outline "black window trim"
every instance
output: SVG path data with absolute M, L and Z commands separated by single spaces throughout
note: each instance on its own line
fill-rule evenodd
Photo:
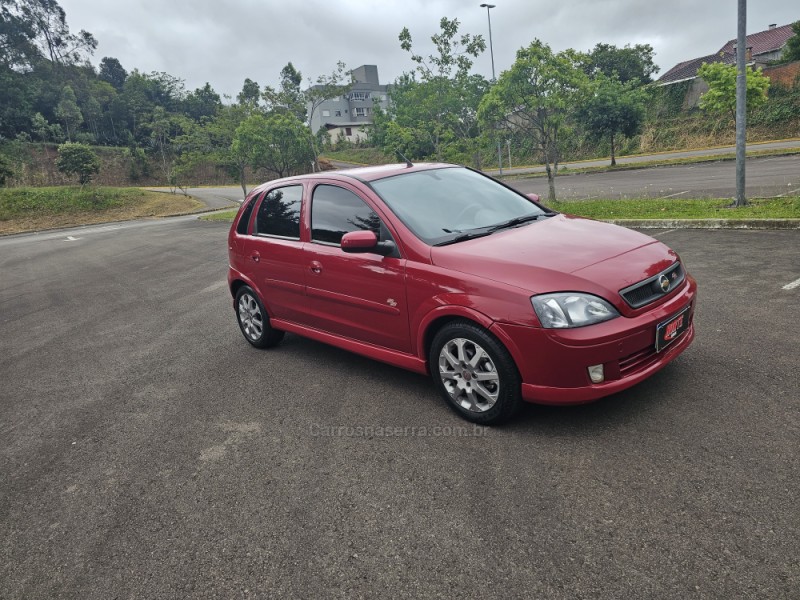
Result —
M 268 195 L 277 190 L 290 187 L 300 187 L 301 191 L 300 202 L 299 227 L 299 233 L 297 237 L 255 232 L 251 231 L 250 235 L 256 237 L 278 239 L 289 241 L 302 241 L 303 221 L 303 211 L 305 204 L 305 198 L 306 186 L 301 182 L 287 182 L 287 183 L 270 188 L 261 193 L 261 197 L 257 199 L 258 206 L 256 211 L 255 204 L 251 216 L 253 220 L 251 230 L 257 229 L 258 221 L 258 217 L 263 201 Z
M 306 209 L 308 213 L 309 231 L 308 229 L 309 243 L 341 249 L 341 243 L 328 242 L 320 240 L 315 240 L 313 236 L 313 218 L 314 196 L 317 187 L 324 185 L 335 187 L 345 190 L 353 194 L 360 200 L 373 212 L 374 212 L 380 221 L 381 225 L 380 229 L 388 234 L 389 240 L 394 244 L 395 248 L 394 252 L 383 258 L 404 258 L 397 241 L 398 237 L 387 224 L 387 219 L 382 215 L 382 211 L 374 207 L 355 189 L 351 189 L 349 182 L 336 180 L 322 180 L 313 181 L 309 187 L 308 192 Z M 360 178 L 348 174 L 349 177 L 364 184 L 380 198 L 380 195 L 365 181 Z

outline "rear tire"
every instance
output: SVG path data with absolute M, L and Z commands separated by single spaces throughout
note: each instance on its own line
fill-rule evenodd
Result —
M 502 423 L 512 417 L 521 406 L 521 379 L 512 357 L 504 345 L 487 330 L 470 321 L 458 320 L 447 324 L 438 331 L 432 343 L 429 358 L 430 371 L 437 388 L 450 407 L 462 417 L 472 422 L 486 425 Z
M 236 316 L 241 331 L 247 341 L 255 347 L 263 349 L 275 346 L 283 339 L 285 332 L 271 328 L 269 317 L 260 299 L 253 289 L 247 286 L 241 286 L 236 295 Z

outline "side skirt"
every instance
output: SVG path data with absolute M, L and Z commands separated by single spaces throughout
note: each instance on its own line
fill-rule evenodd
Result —
M 428 374 L 426 362 L 413 355 L 370 344 L 347 339 L 340 336 L 280 319 L 270 318 L 270 325 L 276 329 L 292 333 L 324 343 L 373 359 L 421 374 Z

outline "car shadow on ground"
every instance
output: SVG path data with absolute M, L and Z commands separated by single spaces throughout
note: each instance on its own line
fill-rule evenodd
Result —
M 584 436 L 603 433 L 618 426 L 627 426 L 638 420 L 650 421 L 655 411 L 668 399 L 663 392 L 665 385 L 674 375 L 673 370 L 681 366 L 672 363 L 648 379 L 629 389 L 591 403 L 571 406 L 549 406 L 526 403 L 509 423 L 491 427 L 498 432 L 555 436 Z M 326 344 L 288 333 L 277 351 L 288 353 L 332 371 L 373 379 L 389 384 L 403 396 L 403 410 L 411 409 L 427 414 L 431 420 L 431 425 L 452 425 L 462 420 L 453 411 L 449 410 L 436 391 L 430 377 L 415 373 L 336 348 Z M 396 404 L 385 403 L 386 420 L 396 421 Z

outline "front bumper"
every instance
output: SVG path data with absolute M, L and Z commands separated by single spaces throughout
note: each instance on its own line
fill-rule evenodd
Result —
M 500 323 L 496 323 L 490 328 L 504 343 L 514 357 L 522 378 L 522 396 L 526 401 L 544 404 L 577 404 L 589 402 L 621 391 L 646 379 L 664 367 L 688 347 L 694 338 L 694 317 L 696 282 L 689 276 L 676 295 L 654 307 L 647 307 L 631 318 L 623 316 L 606 322 L 578 329 L 557 330 Z M 690 324 L 687 330 L 660 352 L 655 351 L 656 326 L 688 307 Z M 591 382 L 586 368 L 603 363 L 605 380 L 597 385 Z

